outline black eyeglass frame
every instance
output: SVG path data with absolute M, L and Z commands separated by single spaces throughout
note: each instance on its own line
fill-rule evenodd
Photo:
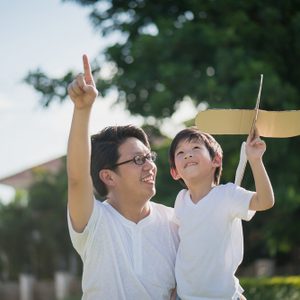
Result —
M 121 162 L 116 164 L 111 167 L 114 168 L 121 165 L 131 162 L 133 162 L 137 165 L 141 165 L 145 164 L 146 160 L 148 160 L 152 162 L 155 162 L 157 157 L 157 153 L 153 151 L 150 152 L 144 155 L 137 155 L 132 158 L 132 159 Z

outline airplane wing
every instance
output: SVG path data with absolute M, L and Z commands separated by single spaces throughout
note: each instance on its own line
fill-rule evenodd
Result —
M 258 109 L 258 115 L 256 109 L 209 109 L 199 112 L 196 117 L 195 123 L 199 130 L 215 135 L 248 135 L 251 130 L 256 114 L 257 114 L 256 127 L 260 136 L 264 137 L 283 138 L 291 137 L 300 135 L 300 110 L 282 111 L 267 111 Z

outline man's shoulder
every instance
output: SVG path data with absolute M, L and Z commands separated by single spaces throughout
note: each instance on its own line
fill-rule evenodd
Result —
M 152 208 L 156 210 L 167 211 L 171 211 L 175 208 L 168 206 L 164 205 L 164 204 L 152 201 L 150 201 Z
M 93 213 L 98 216 L 97 217 L 98 221 L 100 220 L 100 217 L 107 215 L 111 215 L 110 209 L 110 205 L 108 204 L 107 200 L 100 200 L 95 198 L 94 201 Z
M 167 206 L 163 204 L 151 201 L 151 207 L 154 213 L 165 217 L 172 218 L 174 214 L 174 208 L 172 207 Z

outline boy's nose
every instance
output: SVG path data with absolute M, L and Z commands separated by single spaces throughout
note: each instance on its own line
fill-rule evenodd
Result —
M 189 152 L 185 154 L 184 159 L 186 159 L 192 157 L 192 153 L 190 152 Z

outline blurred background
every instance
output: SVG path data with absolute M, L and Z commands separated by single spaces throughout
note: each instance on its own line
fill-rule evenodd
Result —
M 193 124 L 197 112 L 206 108 L 254 108 L 259 86 L 260 74 L 265 74 L 260 108 L 267 110 L 300 110 L 300 73 L 298 65 L 300 57 L 300 2 L 295 0 L 263 1 L 254 0 L 238 1 L 225 0 L 221 1 L 158 1 L 140 0 L 124 1 L 94 0 L 29 0 L 25 2 L 14 0 L 0 3 L 0 64 L 2 69 L 0 80 L 0 300 L 80 299 L 81 263 L 70 242 L 66 224 L 66 191 L 65 154 L 73 107 L 66 94 L 67 85 L 77 73 L 82 71 L 82 54 L 86 53 L 90 58 L 94 76 L 100 93 L 92 114 L 91 135 L 107 125 L 120 125 L 130 123 L 143 127 L 149 135 L 154 149 L 159 153 L 158 163 L 157 194 L 153 200 L 172 206 L 181 187 L 170 178 L 167 152 L 171 138 L 182 128 Z M 245 253 L 243 262 L 238 271 L 247 299 L 300 299 L 300 172 L 299 148 L 300 136 L 286 139 L 266 139 L 268 149 L 263 159 L 273 184 L 276 200 L 275 208 L 257 214 L 252 221 L 244 224 Z M 239 158 L 240 145 L 246 136 L 216 136 L 224 151 L 222 182 L 233 181 Z M 247 167 L 242 186 L 252 190 L 254 186 L 250 171 Z

